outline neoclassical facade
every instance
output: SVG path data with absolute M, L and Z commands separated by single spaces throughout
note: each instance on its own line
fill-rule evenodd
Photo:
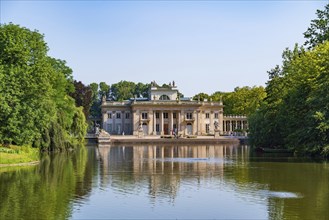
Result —
M 153 81 L 149 90 L 149 98 L 135 98 L 120 102 L 103 99 L 101 107 L 102 111 L 102 126 L 109 134 L 118 134 L 137 135 L 139 129 L 143 129 L 144 135 L 169 135 L 175 133 L 179 135 L 203 135 L 214 134 L 216 123 L 221 135 L 229 135 L 236 131 L 247 130 L 247 118 L 243 116 L 224 116 L 224 106 L 222 102 L 214 102 L 210 100 L 201 101 L 193 100 L 189 98 L 180 98 L 178 95 L 178 90 L 174 82 L 167 88 L 160 87 Z

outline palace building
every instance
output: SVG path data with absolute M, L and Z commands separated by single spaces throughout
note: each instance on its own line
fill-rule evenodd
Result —
M 152 82 L 149 90 L 149 94 L 148 98 L 134 98 L 124 101 L 109 101 L 104 98 L 101 105 L 102 115 L 102 126 L 108 133 L 116 135 L 120 134 L 137 135 L 138 131 L 143 129 L 144 135 L 166 135 L 175 134 L 184 136 L 189 135 L 213 135 L 216 129 L 222 135 L 231 135 L 238 131 L 243 133 L 247 128 L 247 118 L 244 116 L 224 116 L 224 106 L 222 101 L 216 102 L 209 100 L 200 101 L 189 98 L 183 98 L 179 97 L 177 88 L 174 82 L 170 83 L 168 88 L 159 87 L 155 82 Z

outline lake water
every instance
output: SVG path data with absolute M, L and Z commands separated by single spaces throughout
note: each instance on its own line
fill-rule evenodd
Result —
M 329 219 L 329 164 L 324 161 L 313 161 L 309 159 L 294 158 L 290 155 L 278 154 L 256 154 L 251 152 L 248 146 L 221 145 L 203 146 L 122 146 L 102 147 L 90 146 L 73 153 L 65 153 L 49 155 L 43 155 L 40 165 L 32 167 L 18 168 L 0 168 L 0 219 Z

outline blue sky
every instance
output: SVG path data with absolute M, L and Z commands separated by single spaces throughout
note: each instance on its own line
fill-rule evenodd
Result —
M 73 70 L 74 78 L 87 84 L 104 81 L 109 84 L 115 83 L 121 80 L 148 83 L 154 80 L 160 84 L 167 83 L 174 80 L 182 93 L 186 96 L 191 96 L 200 92 L 212 93 L 218 91 L 233 91 L 235 87 L 248 86 L 264 86 L 268 78 L 267 71 L 281 63 L 281 53 L 287 47 L 292 48 L 295 43 L 303 44 L 303 35 L 312 19 L 316 18 L 316 9 L 323 9 L 327 1 L 166 1 L 31 1 L 13 1 L 0 0 L 1 4 L 0 19 L 1 24 L 12 22 L 44 34 L 49 47 L 49 55 L 66 61 Z

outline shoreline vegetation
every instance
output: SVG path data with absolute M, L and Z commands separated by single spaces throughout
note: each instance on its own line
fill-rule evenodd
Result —
M 39 163 L 40 151 L 38 148 L 34 148 L 27 146 L 16 146 L 12 145 L 6 146 L 1 146 L 0 144 L 0 167 L 4 166 L 14 166 L 31 165 Z

